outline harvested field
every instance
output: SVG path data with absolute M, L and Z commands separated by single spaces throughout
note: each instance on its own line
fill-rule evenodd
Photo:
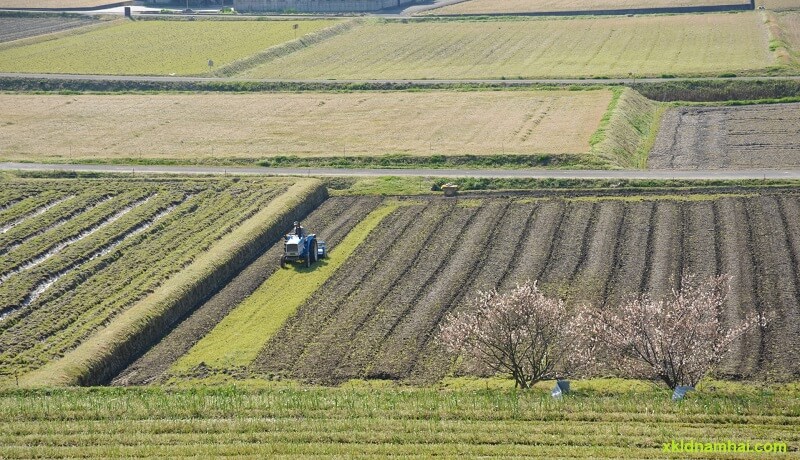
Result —
M 4 134 L 0 139 L 0 159 L 11 161 L 124 161 L 171 160 L 198 163 L 230 162 L 251 163 L 271 157 L 289 155 L 313 157 L 403 154 L 411 155 L 570 154 L 589 154 L 591 136 L 598 128 L 611 100 L 612 91 L 604 89 L 589 91 L 488 91 L 466 92 L 450 91 L 346 93 L 256 94 L 227 95 L 211 94 L 187 95 L 79 95 L 75 96 L 0 94 L 0 125 Z
M 39 17 L 0 17 L 0 43 L 67 30 L 94 24 L 99 22 L 88 17 L 87 18 Z
M 432 10 L 428 14 L 492 14 L 515 13 L 544 12 L 557 12 L 630 9 L 687 7 L 749 4 L 749 0 L 612 0 L 471 0 Z
M 353 379 L 409 379 L 413 381 L 437 381 L 446 375 L 451 364 L 434 339 L 441 319 L 450 311 L 464 308 L 479 290 L 510 287 L 527 279 L 539 279 L 545 290 L 574 302 L 591 301 L 612 308 L 619 299 L 646 291 L 664 295 L 685 272 L 705 276 L 727 273 L 734 277 L 733 292 L 725 313 L 732 319 L 759 310 L 776 316 L 771 324 L 746 336 L 721 367 L 721 375 L 749 379 L 791 380 L 800 377 L 800 321 L 800 281 L 797 260 L 800 238 L 800 195 L 786 191 L 772 193 L 752 191 L 753 195 L 700 196 L 554 199 L 535 200 L 490 198 L 462 203 L 437 199 L 418 200 L 390 215 L 359 248 L 359 256 L 347 261 L 286 323 L 270 341 L 253 364 L 239 372 L 285 376 L 333 384 Z
M 680 107 L 669 110 L 665 115 L 654 146 L 650 153 L 648 165 L 651 169 L 766 169 L 795 168 L 800 166 L 800 104 L 759 105 L 734 107 Z
M 335 20 L 265 21 L 163 21 L 152 20 L 120 22 L 113 26 L 45 41 L 0 50 L 0 72 L 149 75 L 189 75 L 202 74 L 253 55 L 268 48 L 336 24 Z M 293 24 L 298 24 L 298 31 L 292 28 Z M 213 61 L 214 67 L 209 67 L 209 60 Z
M 287 181 L 259 181 L 257 186 L 245 186 L 231 180 L 214 181 L 172 180 L 157 181 L 121 180 L 80 181 L 62 180 L 13 180 L 2 183 L 4 189 L 20 191 L 20 196 L 0 214 L 3 230 L 0 241 L 0 385 L 23 373 L 40 367 L 74 348 L 170 278 L 284 190 Z
M 78 8 L 87 8 L 100 7 L 111 4 L 122 3 L 118 0 L 0 0 L 0 9 L 8 8 L 13 9 L 55 9 Z
M 530 19 L 499 21 L 413 21 L 406 23 L 371 21 L 316 45 L 270 61 L 241 75 L 254 78 L 384 79 L 487 78 L 512 78 L 627 77 L 632 73 L 638 76 L 684 75 L 759 74 L 776 62 L 769 49 L 767 31 L 758 12 L 744 12 L 735 14 L 719 14 L 585 18 L 553 20 Z
M 777 19 L 781 32 L 782 36 L 786 41 L 790 51 L 798 55 L 800 52 L 800 12 L 789 12 L 777 15 Z

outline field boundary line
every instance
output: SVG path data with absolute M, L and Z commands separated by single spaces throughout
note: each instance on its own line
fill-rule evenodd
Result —
M 173 276 L 151 294 L 121 314 L 107 326 L 60 359 L 22 376 L 19 385 L 30 387 L 73 385 L 93 385 L 107 382 L 148 349 L 183 317 L 216 292 L 269 245 L 279 238 L 283 231 L 308 210 L 317 206 L 327 197 L 327 191 L 319 180 L 298 178 L 285 192 L 225 236 L 207 251 L 196 257 L 191 264 Z
M 214 77 L 231 77 L 246 72 L 276 59 L 296 52 L 347 32 L 361 24 L 361 20 L 353 19 L 336 24 L 321 30 L 315 31 L 293 40 L 272 46 L 263 51 L 236 61 L 230 63 L 210 73 L 204 74 L 205 76 Z
M 297 269 L 293 266 L 288 270 L 277 271 L 272 275 L 252 294 L 233 310 L 207 335 L 195 344 L 188 353 L 175 362 L 168 372 L 179 374 L 203 363 L 209 367 L 244 366 L 251 364 L 269 340 L 307 299 L 329 279 L 354 252 L 357 248 L 384 219 L 398 208 L 399 204 L 386 203 L 380 206 L 359 223 L 331 253 L 328 259 L 323 259 L 310 269 Z M 243 333 L 242 327 L 251 329 L 251 334 Z M 262 296 L 269 299 L 268 305 L 263 305 Z M 292 289 L 304 291 L 296 295 Z M 252 328 L 258 328 L 257 334 L 252 333 Z M 313 280 L 308 279 L 309 273 L 313 276 Z

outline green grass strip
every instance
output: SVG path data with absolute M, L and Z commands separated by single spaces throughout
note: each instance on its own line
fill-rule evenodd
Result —
M 380 206 L 359 223 L 329 255 L 310 268 L 293 265 L 270 276 L 255 292 L 239 305 L 185 355 L 176 362 L 171 369 L 171 373 L 183 373 L 202 363 L 213 368 L 227 368 L 245 366 L 251 363 L 268 341 L 284 323 L 354 252 L 370 233 L 387 216 L 400 206 L 396 203 Z

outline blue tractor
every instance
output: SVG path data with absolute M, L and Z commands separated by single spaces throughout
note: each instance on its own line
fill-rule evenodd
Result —
M 300 226 L 298 222 L 295 222 L 293 233 L 285 234 L 284 253 L 281 257 L 280 262 L 281 269 L 289 262 L 303 261 L 306 267 L 309 267 L 319 259 L 327 257 L 327 247 L 325 242 L 318 240 L 315 234 L 305 234 L 304 228 Z

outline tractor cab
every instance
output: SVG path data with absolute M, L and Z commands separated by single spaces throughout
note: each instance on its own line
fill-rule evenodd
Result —
M 308 267 L 319 259 L 327 257 L 327 247 L 325 241 L 319 241 L 315 234 L 305 234 L 305 230 L 295 222 L 295 227 L 292 233 L 289 233 L 284 236 L 284 252 L 280 260 L 281 269 L 285 267 L 287 263 L 301 261 Z

